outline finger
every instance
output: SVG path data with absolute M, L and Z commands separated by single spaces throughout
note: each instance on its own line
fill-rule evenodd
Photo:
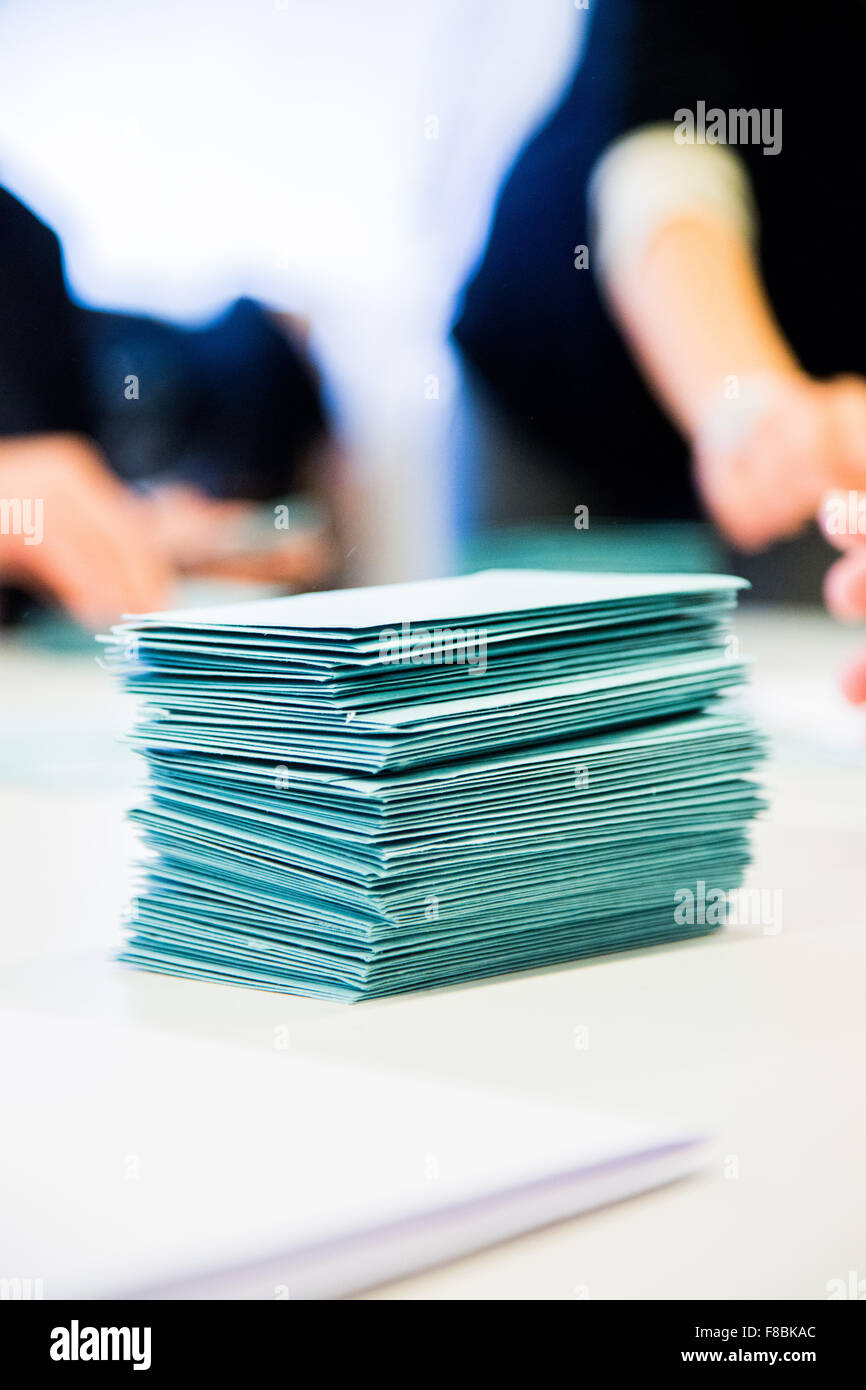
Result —
M 746 460 L 742 449 L 720 452 L 710 449 L 699 449 L 695 456 L 695 480 L 704 505 L 712 520 L 729 541 L 740 550 L 758 549 L 763 541 L 762 529 L 756 523 L 756 513 L 751 504 L 752 489 L 749 482 Z
M 65 530 L 43 543 L 38 554 L 28 558 L 27 570 L 22 572 L 23 580 L 56 599 L 75 618 L 85 626 L 94 629 L 117 618 L 122 610 L 122 601 L 112 582 L 111 570 L 105 566 L 97 544 L 91 540 L 82 545 L 82 537 L 73 530 Z
M 725 476 L 714 510 L 715 517 L 727 536 L 742 551 L 758 551 L 774 541 L 797 533 L 815 509 L 791 485 L 791 472 L 786 455 L 782 454 L 778 433 L 760 430 L 724 463 Z
M 137 611 L 150 606 L 151 594 L 137 586 L 126 553 L 137 538 L 119 534 L 121 528 L 112 508 L 107 511 L 97 489 L 82 490 L 73 483 L 46 501 L 43 544 L 27 557 L 31 571 L 40 582 L 47 585 L 74 614 L 87 625 L 99 625 L 127 611 Z M 153 596 L 162 597 L 155 589 Z
M 205 577 L 276 583 L 303 588 L 308 588 L 322 581 L 335 561 L 332 547 L 319 537 L 284 542 L 262 550 L 208 561 L 198 565 L 185 567 L 186 572 L 198 574 Z
M 92 446 L 86 446 L 65 461 L 61 474 L 72 510 L 86 514 L 86 523 L 101 539 L 99 548 L 104 564 L 113 568 L 115 584 L 123 611 L 140 612 L 164 606 L 168 596 L 170 572 L 167 560 L 160 554 L 150 526 L 146 524 L 147 510 L 130 490 L 111 473 L 106 463 Z
M 866 545 L 849 551 L 829 568 L 824 581 L 824 597 L 828 608 L 836 617 L 844 621 L 856 621 L 866 617 Z
M 124 518 L 125 524 L 112 534 L 130 591 L 129 605 L 132 612 L 144 612 L 160 610 L 168 606 L 170 594 L 172 573 L 169 562 L 153 543 L 149 534 L 132 519 Z
M 246 535 L 248 518 L 255 515 L 255 509 L 251 504 L 240 501 L 215 500 L 191 489 L 174 489 L 171 494 L 155 495 L 152 504 L 155 526 L 154 535 L 157 548 L 166 560 L 183 569 L 218 561 L 224 556 L 241 553 L 241 543 Z
M 151 557 L 147 529 L 134 523 L 129 491 L 112 476 L 92 446 L 70 439 L 40 442 L 27 466 L 28 477 L 40 496 L 44 512 L 40 544 L 13 546 L 5 560 L 24 580 L 52 593 L 82 621 L 100 623 L 126 610 L 139 611 L 160 606 L 166 594 L 165 562 Z
M 841 680 L 841 687 L 844 695 L 851 703 L 858 704 L 866 703 L 866 652 L 862 652 L 849 665 L 843 673 Z
M 171 572 L 167 561 L 160 553 L 145 520 L 145 514 L 129 496 L 109 493 L 94 500 L 88 512 L 88 519 L 98 540 L 104 563 L 111 567 L 113 588 L 124 612 L 148 612 L 167 606 Z

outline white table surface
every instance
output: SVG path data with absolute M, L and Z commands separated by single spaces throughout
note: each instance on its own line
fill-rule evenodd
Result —
M 783 930 L 729 929 L 711 939 L 352 1007 L 132 972 L 112 964 L 132 842 L 122 811 L 131 799 L 136 760 L 112 744 L 123 717 L 119 700 L 94 659 L 32 651 L 13 638 L 0 645 L 2 696 L 0 835 L 4 908 L 0 933 L 0 1007 L 60 1019 L 101 1016 L 175 1035 L 231 1040 L 253 1048 L 271 1048 L 281 1026 L 300 1053 L 346 1058 L 424 1076 L 453 1077 L 613 1108 L 672 1114 L 699 1124 L 716 1137 L 715 1160 L 701 1176 L 372 1291 L 369 1298 L 824 1298 L 829 1280 L 866 1276 L 866 1067 L 864 868 L 866 864 L 866 717 L 848 710 L 834 694 L 833 675 L 856 639 L 814 613 L 744 613 L 739 626 L 745 650 L 756 658 L 755 703 L 776 739 L 767 777 L 773 796 L 772 814 L 758 827 L 751 885 L 783 891 Z

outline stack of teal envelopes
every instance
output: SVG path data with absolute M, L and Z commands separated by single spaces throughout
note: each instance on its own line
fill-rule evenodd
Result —
M 764 804 L 751 773 L 762 754 L 762 738 L 723 696 L 745 678 L 730 625 L 741 580 L 717 575 L 624 575 L 502 570 L 451 579 L 313 594 L 136 617 L 117 626 L 107 641 L 108 659 L 140 702 L 131 739 L 147 759 L 147 801 L 133 813 L 147 849 L 122 959 L 146 969 L 349 1002 L 706 933 L 715 924 L 675 909 L 685 895 L 738 888 L 749 857 L 748 824 Z

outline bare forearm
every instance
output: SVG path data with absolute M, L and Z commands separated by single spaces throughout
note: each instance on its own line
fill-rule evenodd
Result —
M 675 421 L 688 437 L 693 437 L 707 409 L 743 378 L 766 373 L 790 375 L 799 371 L 797 361 L 772 312 L 749 246 L 735 228 L 710 214 L 677 216 L 657 229 L 636 260 L 612 268 L 605 288 L 624 335 L 652 386 Z

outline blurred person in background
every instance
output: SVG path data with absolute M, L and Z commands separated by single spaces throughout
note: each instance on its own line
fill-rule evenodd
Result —
M 704 507 L 734 545 L 751 550 L 795 534 L 817 516 L 829 491 L 866 489 L 866 286 L 861 259 L 866 230 L 859 105 L 866 37 L 866 6 L 842 0 L 807 24 L 780 0 L 684 9 L 670 0 L 593 0 L 587 41 L 563 100 L 521 152 L 500 193 L 485 253 L 465 292 L 454 332 L 464 359 L 519 432 L 584 490 L 573 495 L 608 516 L 691 517 Z M 847 553 L 828 573 L 824 592 L 833 611 L 844 618 L 866 615 L 866 547 L 860 534 L 826 528 Z M 850 698 L 866 700 L 866 660 L 859 660 L 845 678 Z
M 539 120 L 570 69 L 586 16 L 561 0 L 413 0 L 371 0 L 362 10 L 350 0 L 314 5 L 295 0 L 255 10 L 238 0 L 205 7 L 160 0 L 134 10 L 96 0 L 45 0 L 37 20 L 27 0 L 7 0 L 0 8 L 0 146 L 5 183 L 59 232 L 74 296 L 88 304 L 194 323 L 240 295 L 304 313 L 340 443 L 339 484 L 328 495 L 340 509 L 339 577 L 365 583 L 432 576 L 453 568 L 459 499 L 448 441 L 457 376 L 448 337 L 457 292 L 482 243 L 497 188 L 525 132 Z M 119 468 L 118 429 L 150 436 L 151 376 L 143 374 L 140 401 L 131 405 L 112 393 L 110 430 L 97 436 L 113 468 Z M 95 384 L 102 393 L 137 367 L 126 360 Z
M 485 254 L 465 293 L 454 335 L 474 375 L 566 480 L 571 497 L 604 515 L 665 518 L 709 513 L 736 545 L 753 548 L 794 533 L 816 514 L 826 490 L 864 485 L 863 285 L 856 262 L 863 231 L 863 199 L 852 146 L 866 10 L 840 0 L 826 24 L 791 24 L 789 7 L 772 0 L 683 16 L 668 0 L 593 0 L 585 45 L 561 101 L 518 157 L 499 197 Z M 447 527 L 435 401 L 448 397 L 448 366 L 437 358 L 451 295 L 484 229 L 488 193 L 573 59 L 564 28 L 580 39 L 586 14 L 551 3 L 462 6 L 377 4 L 378 30 L 347 4 L 268 17 L 267 46 L 260 47 L 240 5 L 219 10 L 235 74 L 241 52 L 246 109 L 264 85 L 270 97 L 254 133 L 278 132 L 281 178 L 261 159 L 244 186 L 243 228 L 286 239 L 297 285 L 313 284 L 333 312 L 329 388 L 341 369 L 365 461 L 364 492 L 374 500 L 365 559 L 381 558 L 389 579 L 424 553 L 442 567 L 429 536 Z M 4 497 L 29 496 L 20 477 L 22 450 L 74 445 L 77 465 L 48 471 L 48 485 L 88 469 L 90 488 L 114 518 L 95 547 L 114 575 L 171 570 L 211 558 L 221 519 L 262 491 L 242 478 L 273 477 L 273 450 L 242 455 L 259 419 L 313 421 L 321 407 L 280 413 L 280 395 L 298 385 L 288 366 L 266 410 L 242 364 L 269 338 L 274 322 L 250 304 L 200 335 L 159 323 L 69 311 L 53 237 L 50 288 L 21 307 L 21 276 L 10 268 L 1 322 L 43 349 L 13 355 L 39 399 L 34 423 L 6 422 Z M 217 159 L 184 211 L 199 214 L 198 238 L 219 221 L 205 195 L 237 187 L 251 162 L 247 148 L 226 175 L 225 151 L 237 113 L 232 107 Z M 827 593 L 837 611 L 861 611 L 863 547 L 847 534 L 850 552 L 831 573 Z M 121 385 L 143 353 L 158 361 L 156 396 L 127 411 Z M 6 571 L 50 566 L 51 551 L 5 535 Z M 139 219 L 140 164 L 127 171 L 128 232 Z M 194 29 L 188 47 L 211 74 L 211 54 Z M 152 91 L 152 70 L 137 60 L 101 76 L 145 74 Z M 150 36 L 152 63 L 161 61 L 164 35 L 157 15 Z M 531 477 L 518 502 L 528 512 L 541 489 Z M 185 60 L 176 77 L 187 105 L 191 70 Z M 70 520 L 85 509 L 62 500 L 53 512 Z M 138 533 L 116 552 L 107 533 L 128 535 Z M 286 204 L 256 201 L 275 187 Z M 148 457 L 164 470 L 155 489 Z M 91 112 L 90 141 L 105 125 Z M 37 581 L 59 592 L 53 570 Z M 370 46 L 359 66 L 356 45 L 366 38 Z M 77 584 L 98 577 L 81 565 Z M 176 235 L 170 218 L 153 226 Z M 341 214 L 352 208 L 351 238 Z
M 238 301 L 214 322 L 198 330 L 179 328 L 157 319 L 85 310 L 72 301 L 65 285 L 59 244 L 53 232 L 5 190 L 0 193 L 0 585 L 27 594 L 51 597 L 87 626 L 100 626 L 126 611 L 149 611 L 168 604 L 173 577 L 183 572 L 272 582 L 290 588 L 320 582 L 330 563 L 324 540 L 264 530 L 254 503 L 284 496 L 306 480 L 304 470 L 326 438 L 326 420 L 317 380 L 291 327 L 249 300 Z M 6 592 L 7 617 L 22 604 Z

